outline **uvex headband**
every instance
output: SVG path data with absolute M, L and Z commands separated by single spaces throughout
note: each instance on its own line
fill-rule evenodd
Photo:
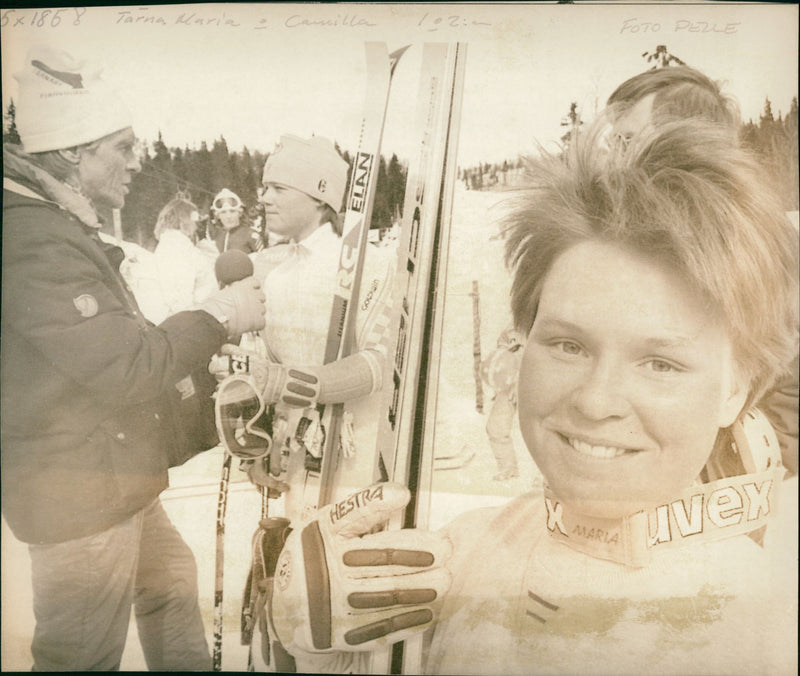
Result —
M 654 551 L 682 546 L 688 543 L 711 542 L 746 533 L 760 545 L 763 538 L 763 530 L 775 511 L 779 489 L 785 472 L 781 462 L 780 447 L 774 431 L 763 413 L 753 408 L 731 427 L 735 460 L 726 469 L 735 473 L 689 487 L 670 501 L 635 513 L 621 519 L 593 517 L 573 511 L 546 488 L 544 497 L 547 516 L 547 528 L 550 536 L 570 547 L 594 557 L 613 561 L 634 567 L 647 566 Z M 718 476 L 717 466 L 706 468 L 712 476 Z

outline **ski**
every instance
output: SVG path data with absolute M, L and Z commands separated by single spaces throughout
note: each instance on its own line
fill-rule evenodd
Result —
M 413 493 L 403 519 L 390 524 L 390 528 L 427 526 L 431 483 L 434 469 L 433 426 L 435 420 L 438 376 L 438 357 L 441 341 L 445 294 L 438 292 L 446 274 L 452 200 L 456 174 L 457 147 L 466 56 L 466 44 L 425 43 L 417 101 L 416 126 L 420 134 L 416 154 L 409 166 L 395 280 L 394 308 L 399 308 L 390 325 L 392 340 L 390 351 L 395 360 L 387 360 L 384 376 L 384 392 L 375 453 L 379 460 L 381 478 L 406 484 Z M 418 637 L 371 655 L 370 673 L 422 673 L 422 638 Z
M 212 670 L 216 672 L 221 671 L 222 655 L 223 623 L 223 591 L 224 557 L 225 522 L 232 456 L 231 454 L 225 451 L 222 467 L 216 516 L 215 563 L 215 575 L 213 621 Z
M 364 261 L 379 170 L 381 145 L 392 79 L 397 63 L 408 47 L 404 47 L 389 54 L 386 45 L 380 42 L 365 42 L 367 73 L 364 107 L 358 146 L 354 159 L 342 231 L 339 261 L 323 363 L 329 363 L 350 355 L 356 348 L 356 319 Z M 293 671 L 293 660 L 276 641 L 271 641 L 264 613 L 264 601 L 268 601 L 269 588 L 287 526 L 312 515 L 319 507 L 331 501 L 340 454 L 349 454 L 349 449 L 340 449 L 340 429 L 350 423 L 342 404 L 322 406 L 307 410 L 309 428 L 303 436 L 311 441 L 306 447 L 303 482 L 292 482 L 291 490 L 303 492 L 300 509 L 286 510 L 286 519 L 272 527 L 276 519 L 262 519 L 253 544 L 254 562 L 247 588 L 256 602 L 249 602 L 247 611 L 243 609 L 243 640 L 250 643 L 248 671 L 257 667 L 275 671 Z M 324 433 L 318 449 L 313 443 L 318 429 Z M 257 624 L 261 629 L 257 641 L 253 631 Z
M 384 370 L 382 393 L 373 396 L 380 398 L 380 419 L 370 421 L 375 425 L 372 447 L 358 450 L 358 457 L 351 457 L 345 443 L 340 446 L 340 428 L 349 425 L 345 405 L 319 406 L 312 411 L 311 427 L 323 431 L 322 452 L 307 452 L 303 483 L 292 482 L 292 490 L 303 490 L 302 509 L 285 514 L 293 523 L 312 515 L 319 507 L 341 497 L 340 492 L 351 487 L 354 481 L 392 480 L 407 483 L 414 496 L 404 518 L 389 527 L 426 525 L 430 483 L 433 472 L 433 450 L 421 452 L 436 395 L 437 358 L 431 351 L 440 332 L 444 298 L 436 289 L 446 264 L 465 57 L 465 45 L 426 43 L 423 48 L 415 121 L 417 152 L 409 165 L 401 233 L 398 244 L 396 273 L 393 279 L 392 316 L 389 325 L 390 346 Z M 384 43 L 366 43 L 368 71 L 364 118 L 347 199 L 337 283 L 331 312 L 324 364 L 348 356 L 356 349 L 355 324 L 369 225 L 380 159 L 380 148 L 394 66 L 406 48 L 388 55 Z M 421 673 L 421 639 L 370 653 L 365 666 L 368 673 Z M 261 636 L 260 651 L 254 636 L 251 646 L 251 670 L 255 661 L 287 670 L 291 665 L 275 653 L 279 644 L 263 645 L 268 636 Z
M 399 261 L 395 284 L 395 306 L 400 309 L 389 328 L 393 336 L 394 362 L 387 363 L 383 406 L 376 446 L 388 479 L 407 483 L 418 500 L 416 492 L 422 469 L 419 444 L 430 421 L 424 407 L 435 403 L 436 382 L 429 383 L 438 373 L 438 357 L 431 352 L 434 328 L 439 330 L 444 308 L 444 293 L 438 293 L 438 280 L 444 277 L 449 236 L 449 223 L 456 169 L 455 164 L 466 47 L 462 44 L 426 43 L 418 95 L 417 123 L 421 135 L 416 158 L 409 170 L 404 207 L 404 218 L 398 250 Z M 405 526 L 417 525 L 416 508 L 413 503 L 406 512 Z
M 347 197 L 337 278 L 337 287 L 334 293 L 324 359 L 324 363 L 329 363 L 347 356 L 356 350 L 356 319 L 362 274 L 380 163 L 380 152 L 392 78 L 396 65 L 408 46 L 387 54 L 386 44 L 368 41 L 365 45 L 367 69 L 367 82 L 364 109 L 358 146 L 354 159 L 350 188 Z M 304 499 L 301 519 L 311 515 L 321 506 L 331 502 L 334 489 L 334 479 L 340 455 L 340 433 L 343 424 L 344 404 L 318 406 L 320 424 L 325 437 L 320 458 L 306 454 L 306 473 L 303 488 Z M 347 457 L 353 452 L 345 447 L 341 451 Z

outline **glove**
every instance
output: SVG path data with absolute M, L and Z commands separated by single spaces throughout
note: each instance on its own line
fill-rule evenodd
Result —
M 314 407 L 318 403 L 325 404 L 345 402 L 372 393 L 380 383 L 379 378 L 372 371 L 369 358 L 362 353 L 357 353 L 322 366 L 283 365 L 272 362 L 255 352 L 234 345 L 226 344 L 220 350 L 223 359 L 218 358 L 210 364 L 209 369 L 220 381 L 232 372 L 243 371 L 249 372 L 267 404 L 281 402 L 296 409 Z M 224 359 L 226 355 L 230 357 L 230 363 Z M 230 368 L 235 364 L 241 368 Z
M 291 533 L 278 560 L 271 607 L 271 620 L 278 638 L 289 652 L 297 654 L 368 651 L 405 639 L 430 627 L 436 618 L 450 583 L 450 574 L 444 566 L 453 549 L 448 539 L 436 533 L 413 529 L 366 534 L 405 506 L 411 497 L 408 488 L 396 483 L 377 483 L 339 502 L 319 509 L 317 517 Z
M 229 339 L 249 331 L 259 330 L 265 326 L 265 296 L 258 281 L 251 276 L 230 284 L 197 305 L 197 309 L 203 310 L 210 314 L 226 327 L 227 335 Z
M 219 356 L 209 364 L 209 370 L 221 381 L 231 373 L 231 365 L 240 364 L 242 370 L 248 372 L 262 396 L 266 404 L 282 402 L 290 406 L 306 408 L 316 406 L 320 387 L 320 379 L 310 368 L 286 366 L 272 362 L 251 350 L 247 350 L 233 344 L 225 344 L 220 349 Z
M 262 393 L 270 377 L 270 368 L 280 368 L 255 351 L 246 349 L 234 344 L 227 343 L 222 345 L 218 353 L 212 356 L 208 368 L 209 372 L 214 375 L 218 382 L 221 382 L 230 375 L 236 373 L 248 374 L 252 377 L 257 388 Z

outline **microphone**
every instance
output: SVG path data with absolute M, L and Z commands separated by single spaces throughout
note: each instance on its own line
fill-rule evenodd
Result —
M 251 258 L 243 251 L 236 249 L 231 249 L 218 255 L 215 261 L 215 273 L 220 289 L 254 274 L 254 267 Z M 264 353 L 264 342 L 260 332 L 249 332 L 239 338 L 237 342 L 239 346 L 256 352 L 260 354 Z M 246 354 L 238 357 L 229 354 L 229 373 L 249 372 L 249 358 Z
M 219 284 L 220 288 L 224 287 L 254 274 L 254 268 L 253 263 L 249 256 L 243 251 L 236 249 L 232 249 L 219 254 L 215 262 L 215 275 Z

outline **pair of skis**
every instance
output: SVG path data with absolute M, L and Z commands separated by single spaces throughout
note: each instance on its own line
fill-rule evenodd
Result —
M 426 43 L 423 48 L 415 127 L 418 134 L 416 155 L 410 160 L 394 287 L 392 320 L 389 327 L 390 344 L 384 372 L 381 413 L 374 449 L 358 449 L 355 460 L 363 486 L 377 479 L 398 481 L 408 485 L 414 495 L 403 520 L 390 527 L 426 526 L 434 455 L 429 424 L 434 420 L 444 300 L 444 294 L 437 293 L 438 281 L 444 280 L 453 189 L 456 175 L 456 155 L 465 62 L 464 44 Z M 381 145 L 393 72 L 406 47 L 389 54 L 384 44 L 368 42 L 366 46 L 367 80 L 364 114 L 346 206 L 339 265 L 324 362 L 328 363 L 350 355 L 357 349 L 355 328 L 360 286 L 381 155 Z M 307 463 L 303 485 L 292 484 L 292 490 L 303 490 L 303 514 L 289 517 L 304 518 L 321 506 L 340 498 L 340 459 L 347 450 L 339 446 L 344 409 L 343 404 L 319 407 L 321 425 L 325 433 L 321 459 Z M 408 641 L 405 650 L 399 645 L 371 656 L 370 673 L 421 673 L 421 641 Z M 342 489 L 352 488 L 353 475 Z M 251 664 L 255 648 L 251 645 Z
M 374 452 L 369 462 L 361 461 L 364 483 L 379 479 L 406 482 L 416 496 L 420 480 L 430 480 L 433 452 L 421 454 L 426 420 L 433 420 L 438 378 L 438 361 L 445 296 L 437 291 L 445 276 L 453 193 L 457 171 L 456 158 L 466 53 L 465 44 L 424 43 L 415 117 L 417 155 L 410 159 L 393 291 L 388 353 L 383 375 L 383 397 Z M 347 206 L 339 266 L 339 278 L 330 319 L 325 363 L 346 357 L 356 350 L 355 327 L 359 291 L 380 158 L 381 143 L 391 81 L 396 64 L 407 48 L 403 48 L 387 56 L 384 43 L 367 43 L 368 82 L 364 117 Z M 305 485 L 305 511 L 306 515 L 339 496 L 335 495 L 340 456 L 339 433 L 344 408 L 342 404 L 327 407 L 321 412 L 326 439 L 319 475 L 308 470 Z M 412 504 L 404 525 L 415 525 L 417 506 Z
M 410 162 L 406 188 L 393 308 L 398 309 L 390 326 L 394 359 L 387 362 L 384 377 L 383 407 L 377 436 L 376 451 L 385 474 L 382 478 L 407 484 L 413 497 L 403 517 L 390 524 L 390 528 L 427 527 L 434 462 L 434 434 L 444 311 L 446 298 L 443 291 L 446 274 L 454 186 L 457 172 L 457 148 L 467 47 L 461 43 L 426 43 L 424 47 L 416 110 L 417 152 Z M 420 636 L 371 655 L 370 673 L 423 673 L 422 640 Z
M 367 242 L 380 165 L 380 151 L 392 79 L 396 65 L 408 46 L 389 54 L 385 43 L 367 42 L 365 46 L 367 75 L 364 109 L 358 146 L 354 160 L 343 225 L 337 274 L 323 363 L 327 364 L 350 355 L 356 348 L 356 317 Z M 340 447 L 340 431 L 345 421 L 343 403 L 317 407 L 318 419 L 324 438 L 319 458 L 307 452 L 302 484 L 293 481 L 291 489 L 303 491 L 301 513 L 287 515 L 295 522 L 313 514 L 319 507 L 331 501 L 335 492 L 336 473 L 341 453 L 346 451 Z M 243 614 L 243 641 L 251 643 L 249 665 L 251 671 L 255 664 L 274 670 L 289 669 L 277 653 L 280 647 L 268 636 L 266 622 L 259 620 L 258 613 L 264 610 L 250 607 Z M 265 543 L 259 542 L 260 527 L 253 540 L 254 560 L 259 563 L 252 566 L 246 598 L 255 593 L 254 576 L 261 568 L 262 586 L 270 582 L 279 551 L 267 552 Z M 274 534 L 265 532 L 264 541 L 269 540 L 273 547 L 282 540 Z M 258 622 L 261 626 L 260 636 L 255 636 L 253 630 Z M 271 561 L 271 569 L 262 565 L 263 561 Z M 253 606 L 248 597 L 247 606 Z
M 404 47 L 388 54 L 385 43 L 366 42 L 367 81 L 364 109 L 358 147 L 354 160 L 343 225 L 341 248 L 324 358 L 326 364 L 348 356 L 358 349 L 356 343 L 356 316 L 367 243 L 380 165 L 380 153 L 392 79 L 396 66 L 408 47 Z M 303 517 L 313 514 L 317 508 L 332 501 L 336 482 L 336 472 L 340 455 L 340 434 L 344 413 L 343 403 L 320 407 L 320 419 L 325 438 L 319 471 L 314 467 L 307 467 L 304 485 Z M 345 453 L 350 453 L 349 449 L 341 449 Z

